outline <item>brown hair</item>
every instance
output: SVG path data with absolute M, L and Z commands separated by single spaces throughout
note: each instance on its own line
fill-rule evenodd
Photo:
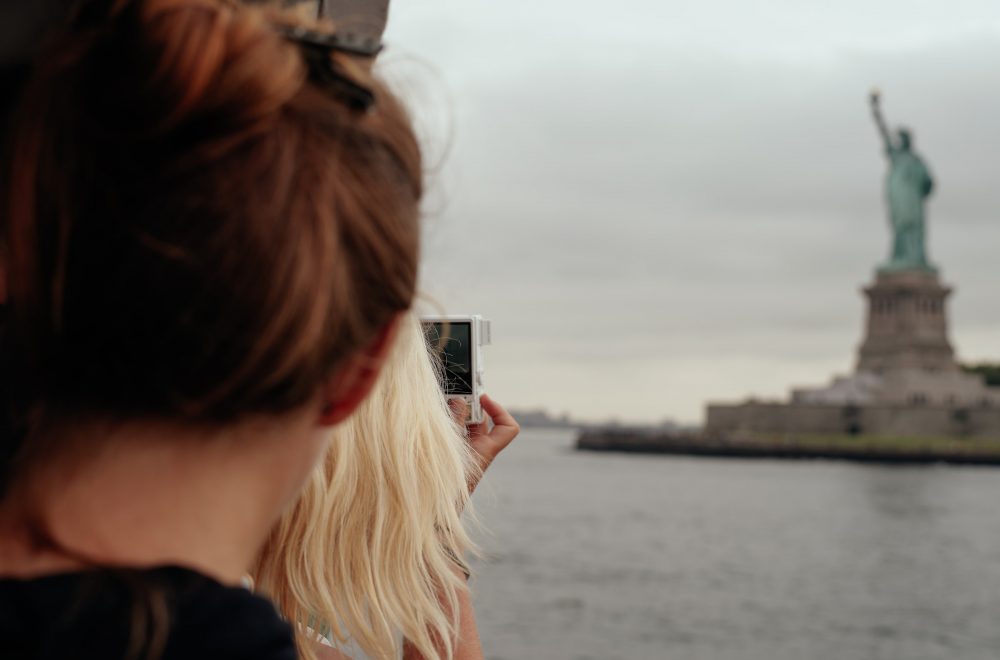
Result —
M 215 0 L 138 0 L 113 2 L 106 16 L 63 35 L 37 62 L 6 127 L 5 174 L 0 194 L 7 305 L 0 343 L 0 369 L 12 412 L 37 411 L 226 422 L 248 413 L 281 413 L 306 403 L 344 360 L 370 341 L 395 313 L 410 307 L 417 273 L 421 163 L 416 138 L 401 106 L 364 68 L 344 54 L 331 54 L 335 67 L 375 93 L 375 105 L 360 112 L 309 79 L 300 48 L 284 39 L 258 10 Z M 9 455 L 25 433 L 7 431 L 0 447 Z

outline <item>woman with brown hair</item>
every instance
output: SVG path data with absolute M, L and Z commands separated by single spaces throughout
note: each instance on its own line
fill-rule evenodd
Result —
M 0 335 L 0 471 L 0 656 L 7 658 L 293 658 L 291 632 L 267 602 L 236 586 L 282 510 L 294 498 L 326 447 L 330 428 L 348 416 L 370 390 L 392 341 L 398 318 L 412 303 L 417 271 L 421 157 L 409 122 L 395 99 L 333 38 L 269 20 L 257 10 L 218 0 L 124 0 L 80 18 L 39 56 L 14 103 L 4 130 L 0 207 L 0 297 L 5 302 Z

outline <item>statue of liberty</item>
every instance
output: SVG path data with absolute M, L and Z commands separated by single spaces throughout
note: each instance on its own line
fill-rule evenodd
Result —
M 933 180 L 925 164 L 912 150 L 912 134 L 904 129 L 899 129 L 895 142 L 888 130 L 879 106 L 880 96 L 878 90 L 873 90 L 870 99 L 874 119 L 883 140 L 890 167 L 886 180 L 886 193 L 893 235 L 892 252 L 889 261 L 879 268 L 880 272 L 891 272 L 903 270 L 919 270 L 934 271 L 926 256 L 925 243 L 926 228 L 924 210 L 924 201 L 933 191 Z

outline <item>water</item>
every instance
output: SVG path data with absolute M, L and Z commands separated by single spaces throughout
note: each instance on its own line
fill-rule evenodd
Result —
M 680 660 L 919 660 L 1000 658 L 1000 470 L 983 468 L 884 467 L 832 462 L 783 462 L 704 459 L 574 452 L 571 432 L 526 430 L 492 468 L 475 500 L 491 535 L 482 539 L 490 555 L 478 565 L 474 585 L 481 636 L 489 660 L 675 659 Z

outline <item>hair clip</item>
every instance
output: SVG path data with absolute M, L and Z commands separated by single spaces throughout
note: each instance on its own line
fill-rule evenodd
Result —
M 275 24 L 275 28 L 283 37 L 299 46 L 308 67 L 310 78 L 314 81 L 330 91 L 354 109 L 364 111 L 370 108 L 376 100 L 372 90 L 358 83 L 338 70 L 331 56 L 332 51 L 339 51 L 358 56 L 373 57 L 381 51 L 382 45 L 371 38 L 359 39 L 351 33 L 342 36 L 310 30 L 302 27 Z
M 337 50 L 351 54 L 367 57 L 375 57 L 384 47 L 373 37 L 356 34 L 352 32 L 336 33 L 331 33 L 313 30 L 300 26 L 292 26 L 276 23 L 275 27 L 283 36 L 300 44 L 329 51 Z

